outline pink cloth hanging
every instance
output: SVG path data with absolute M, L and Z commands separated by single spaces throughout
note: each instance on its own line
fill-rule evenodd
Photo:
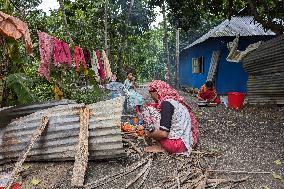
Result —
M 43 32 L 38 32 L 39 42 L 39 48 L 41 60 L 40 59 L 40 64 L 38 70 L 39 75 L 45 77 L 49 82 L 50 80 L 50 71 L 52 60 L 54 45 L 53 41 L 53 37 Z
M 75 46 L 74 49 L 74 56 L 76 67 L 76 72 L 79 72 L 80 70 L 80 65 L 82 62 L 85 69 L 87 69 L 88 68 L 86 62 L 82 48 L 78 47 L 79 46 Z
M 68 44 L 56 38 L 54 38 L 54 63 L 57 64 L 64 64 L 64 68 L 66 65 L 67 62 L 70 68 L 71 66 L 72 68 L 71 56 L 70 49 Z
M 101 56 L 99 50 L 96 50 L 96 54 L 98 61 L 98 66 L 99 70 L 98 68 L 99 75 L 101 80 L 105 80 L 106 78 L 106 73 L 104 67 L 103 63 L 102 65 Z

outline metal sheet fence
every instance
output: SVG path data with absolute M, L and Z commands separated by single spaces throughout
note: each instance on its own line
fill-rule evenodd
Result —
M 243 61 L 243 65 L 244 69 L 248 72 L 249 78 L 247 84 L 247 88 L 248 102 L 252 104 L 284 104 L 284 34 L 278 37 L 268 41 L 264 43 L 257 49 L 247 56 Z
M 121 122 L 122 113 L 123 109 L 124 97 L 120 97 L 112 100 L 104 101 L 89 105 L 79 104 L 60 105 L 49 109 L 38 111 L 30 115 L 17 119 L 5 127 L 0 128 L 0 163 L 12 160 L 16 160 L 25 147 L 28 143 L 34 131 L 40 126 L 42 117 L 46 115 L 49 117 L 49 123 L 47 128 L 31 150 L 27 160 L 35 160 L 39 161 L 46 160 L 52 161 L 59 160 L 74 160 L 75 151 L 75 147 L 78 143 L 80 126 L 79 109 L 86 107 L 90 109 L 89 136 L 89 159 L 101 159 L 118 157 L 126 155 L 123 148 L 121 131 L 118 126 Z
M 59 101 L 53 101 L 38 103 L 27 105 L 21 105 L 13 107 L 6 108 L 2 110 L 0 110 L 0 127 L 1 127 L 5 126 L 11 122 L 11 120 L 25 116 L 33 113 L 37 111 L 42 110 L 60 105 L 73 104 L 76 102 L 72 100 L 61 100 Z

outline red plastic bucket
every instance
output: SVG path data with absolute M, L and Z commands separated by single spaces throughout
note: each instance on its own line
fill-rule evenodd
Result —
M 243 108 L 244 103 L 244 99 L 245 95 L 244 93 L 236 92 L 229 92 L 228 95 L 228 104 L 229 108 L 235 109 L 239 109 Z

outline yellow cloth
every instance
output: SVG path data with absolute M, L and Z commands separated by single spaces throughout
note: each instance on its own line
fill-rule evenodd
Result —
M 89 73 L 89 70 L 88 69 L 84 69 L 84 74 L 86 77 Z
M 58 86 L 59 85 L 55 85 L 54 90 L 55 100 L 59 100 L 63 99 L 63 93 Z

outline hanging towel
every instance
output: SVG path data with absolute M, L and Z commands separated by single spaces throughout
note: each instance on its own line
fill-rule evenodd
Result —
M 103 57 L 105 70 L 106 74 L 106 78 L 110 79 L 112 76 L 111 68 L 109 62 L 109 61 L 106 54 L 105 50 L 102 50 L 102 55 Z
M 54 38 L 54 63 L 57 64 L 64 64 L 65 69 L 68 62 L 69 67 L 72 67 L 71 55 L 69 45 L 66 43 L 56 38 Z
M 91 55 L 88 49 L 83 49 L 84 56 L 87 64 L 89 69 L 90 68 L 92 67 L 91 62 Z
M 105 80 L 106 78 L 106 76 L 104 66 L 102 63 L 100 54 L 99 50 L 96 50 L 96 53 L 98 61 L 98 68 L 99 66 L 98 70 L 99 74 L 101 80 Z
M 43 76 L 44 77 L 49 81 L 50 81 L 50 71 L 52 60 L 54 44 L 53 41 L 53 37 L 43 32 L 38 32 L 39 42 L 39 48 L 41 60 L 40 59 L 40 64 L 38 70 L 39 75 Z
M 80 64 L 83 63 L 84 69 L 87 69 L 87 65 L 86 62 L 82 48 L 78 47 L 79 46 L 75 46 L 74 49 L 74 56 L 76 67 L 76 72 L 79 72 L 80 70 Z
M 24 39 L 26 51 L 30 54 L 32 54 L 32 43 L 29 31 L 28 26 L 26 23 L 20 20 L 19 19 L 6 14 L 1 11 L 0 12 L 0 34 L 7 37 L 10 37 L 17 40 L 18 39 L 22 37 Z
M 95 74 L 95 78 L 97 82 L 99 81 L 100 77 L 99 76 L 98 69 L 97 64 L 98 66 L 98 60 L 96 54 L 96 53 L 94 50 L 92 53 L 92 57 L 91 61 L 92 65 L 92 69 L 94 70 Z

